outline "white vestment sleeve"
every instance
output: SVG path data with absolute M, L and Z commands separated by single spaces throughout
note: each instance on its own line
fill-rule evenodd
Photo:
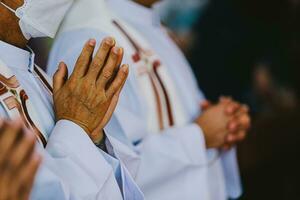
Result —
M 86 133 L 81 127 L 70 121 L 66 120 L 59 120 L 57 123 L 48 141 L 47 150 L 56 161 L 56 164 L 59 175 L 68 183 L 72 191 L 76 192 L 76 194 L 84 199 L 123 199 L 117 183 L 113 175 L 113 168 L 108 164 L 103 156 L 99 151 L 99 150 L 93 143 Z
M 231 149 L 231 150 L 224 153 L 223 154 L 221 158 L 222 160 L 222 164 L 223 168 L 224 176 L 226 187 L 228 197 L 233 198 L 231 199 L 236 199 L 241 196 L 242 192 L 242 189 L 238 163 L 237 158 L 236 148 Z

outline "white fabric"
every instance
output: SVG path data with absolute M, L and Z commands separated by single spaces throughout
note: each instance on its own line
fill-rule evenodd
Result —
M 205 152 L 205 144 L 202 131 L 197 125 L 191 123 L 177 128 L 167 129 L 162 132 L 149 132 L 147 124 L 147 110 L 143 103 L 143 96 L 137 92 L 139 91 L 135 78 L 132 72 L 122 93 L 120 100 L 115 116 L 108 126 L 109 134 L 115 134 L 114 128 L 118 126 L 120 131 L 124 131 L 125 135 L 129 137 L 134 144 L 140 143 L 133 148 L 138 152 L 141 162 L 136 178 L 146 196 L 147 199 L 170 199 L 174 200 L 179 199 L 208 199 L 208 193 L 206 173 L 206 167 L 207 162 Z M 99 44 L 101 39 L 108 34 L 114 36 L 119 44 L 125 48 L 125 63 L 133 64 L 131 58 L 133 50 L 127 40 L 116 27 L 111 24 L 111 18 L 107 15 L 102 15 L 108 11 L 102 7 L 102 1 L 94 0 L 90 0 L 88 4 L 86 1 L 79 1 L 74 5 L 66 19 L 65 25 L 62 25 L 61 36 L 57 38 L 52 51 L 48 68 L 51 74 L 54 72 L 58 61 L 63 60 L 68 64 L 70 72 L 86 40 L 90 38 L 96 38 Z M 135 31 L 128 26 L 135 34 L 135 39 L 138 39 L 144 45 L 151 46 Z M 121 159 L 130 171 L 131 160 Z M 198 90 L 191 99 L 199 96 Z M 65 33 L 62 33 L 66 30 L 70 30 Z M 81 13 L 80 17 L 76 14 Z
M 71 72 L 75 62 L 85 42 L 90 38 L 96 38 L 98 45 L 105 36 L 113 36 L 119 45 L 125 49 L 124 62 L 129 64 L 131 72 L 123 90 L 113 119 L 108 125 L 109 134 L 115 134 L 114 128 L 118 126 L 118 131 L 122 131 L 133 143 L 132 149 L 136 151 L 141 160 L 138 172 L 135 177 L 147 199 L 160 200 L 193 199 L 218 200 L 227 199 L 225 188 L 226 174 L 222 167 L 222 162 L 216 150 L 207 151 L 201 128 L 191 122 L 200 112 L 200 103 L 204 98 L 198 87 L 190 68 L 182 54 L 160 28 L 159 18 L 150 11 L 127 1 L 107 1 L 115 4 L 111 9 L 107 9 L 103 0 L 80 0 L 74 4 L 62 25 L 60 32 L 54 44 L 47 69 L 50 74 L 55 73 L 55 67 L 60 60 L 65 60 Z M 186 123 L 180 126 L 166 129 L 162 131 L 152 131 L 149 127 L 149 113 L 151 108 L 147 102 L 147 96 L 141 90 L 135 71 L 138 66 L 133 60 L 132 56 L 136 54 L 136 50 L 120 30 L 111 22 L 114 20 L 118 21 L 132 37 L 136 43 L 144 49 L 149 50 L 161 61 L 176 90 L 177 96 L 183 110 L 187 116 Z M 130 161 L 121 159 L 130 171 Z M 132 23 L 127 17 L 134 18 L 136 23 Z M 113 15 L 110 10 L 118 9 Z M 236 180 L 236 173 L 232 173 L 235 177 L 231 179 Z M 147 66 L 147 62 L 138 64 Z M 232 171 L 237 172 L 236 167 Z M 233 183 L 235 189 L 236 183 Z
M 60 24 L 64 17 L 66 13 L 72 4 L 74 0 L 24 0 L 24 4 L 15 11 L 1 1 L 1 4 L 10 10 L 15 13 L 15 14 L 19 19 L 19 25 L 24 36 L 28 41 L 30 38 L 43 37 L 54 37 L 58 29 Z
M 129 0 L 107 0 L 109 7 L 114 10 L 114 12 L 140 32 L 146 38 L 153 48 L 159 55 L 164 63 L 170 67 L 170 73 L 173 73 L 174 81 L 179 82 L 176 86 L 181 93 L 181 96 L 188 97 L 193 93 L 199 90 L 196 84 L 195 78 L 187 61 L 182 53 L 175 44 L 169 37 L 161 25 L 156 21 L 159 21 L 158 13 L 137 4 Z M 215 200 L 231 198 L 237 198 L 242 194 L 241 184 L 237 162 L 235 149 L 230 151 L 221 153 L 221 158 L 208 167 L 208 182 L 210 186 L 210 191 L 211 199 Z M 199 110 L 199 104 L 202 100 L 200 99 L 192 103 L 190 99 L 184 102 L 188 102 L 189 106 L 194 106 L 191 109 Z M 213 160 L 219 153 L 213 150 L 207 151 L 208 160 Z M 184 74 L 188 75 L 185 77 L 182 75 Z M 128 12 L 129 9 L 132 12 Z
M 104 152 L 96 147 L 82 128 L 70 121 L 66 120 L 59 121 L 55 124 L 54 117 L 52 99 L 48 92 L 38 78 L 32 72 L 32 63 L 34 63 L 34 56 L 29 52 L 0 41 L 0 64 L 6 66 L 16 77 L 22 87 L 26 92 L 39 117 L 39 127 L 46 131 L 48 142 L 46 150 L 38 146 L 44 158 L 43 162 L 36 179 L 31 197 L 31 199 L 57 199 L 62 200 L 66 199 L 107 200 L 131 199 L 142 200 L 143 196 L 124 166 L 116 159 L 120 155 L 129 155 L 125 145 L 121 146 L 116 143 L 117 139 L 110 137 L 107 140 L 111 145 L 112 152 L 104 157 Z M 6 111 L 1 103 L 0 110 L 0 117 L 9 117 Z M 138 162 L 138 160 L 132 158 L 132 162 Z M 117 180 L 121 180 L 120 189 Z M 1 71 L 2 76 L 5 72 Z M 128 192 L 129 189 L 134 192 Z

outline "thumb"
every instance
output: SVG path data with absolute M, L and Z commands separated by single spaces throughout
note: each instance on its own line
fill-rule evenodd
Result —
M 204 100 L 203 103 L 202 101 L 200 105 L 202 110 L 205 110 L 209 108 L 210 106 L 211 108 L 212 103 L 208 100 Z
M 54 75 L 53 78 L 53 92 L 55 93 L 61 89 L 65 83 L 68 77 L 68 71 L 67 66 L 64 62 L 60 62 L 60 63 L 57 70 Z

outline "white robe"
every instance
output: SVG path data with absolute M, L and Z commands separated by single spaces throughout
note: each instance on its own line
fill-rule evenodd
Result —
M 48 73 L 53 74 L 54 68 L 60 60 L 65 60 L 71 71 L 85 41 L 90 38 L 95 38 L 98 42 L 106 36 L 112 36 L 116 38 L 118 45 L 125 48 L 124 63 L 129 63 L 131 73 L 123 91 L 114 118 L 109 125 L 119 124 L 126 135 L 135 146 L 133 148 L 141 159 L 141 164 L 136 179 L 146 198 L 156 200 L 160 199 L 164 200 L 189 199 L 221 200 L 229 197 L 236 197 L 240 195 L 240 186 L 234 151 L 222 153 L 221 158 L 216 150 L 206 150 L 203 134 L 200 127 L 192 123 L 193 119 L 200 113 L 200 103 L 204 98 L 197 85 L 190 68 L 182 54 L 160 28 L 160 24 L 151 11 L 147 10 L 136 5 L 130 6 L 132 2 L 108 0 L 115 5 L 108 9 L 103 9 L 103 1 L 95 0 L 84 1 L 82 0 L 75 3 L 62 26 L 60 33 L 53 47 L 48 66 Z M 152 56 L 148 59 L 159 59 L 163 65 L 163 71 L 159 72 L 169 79 L 169 88 L 176 88 L 173 100 L 179 103 L 180 110 L 175 108 L 176 112 L 186 116 L 173 127 L 167 127 L 160 131 L 154 131 L 158 128 L 156 124 L 157 117 L 153 113 L 153 103 L 149 102 L 149 98 L 153 99 L 153 91 L 149 90 L 145 91 L 148 86 L 142 84 L 146 82 L 137 78 L 138 72 L 137 68 L 145 63 L 135 63 L 132 58 L 136 50 L 120 30 L 111 22 L 114 20 L 118 21 L 142 48 L 150 51 Z M 124 161 L 130 171 L 130 162 Z M 224 169 L 222 160 L 226 160 L 227 164 Z M 111 13 L 117 8 L 116 14 Z M 226 193 L 225 185 L 229 186 Z M 115 132 L 109 129 L 110 134 Z M 162 125 L 166 125 L 164 120 Z
M 117 200 L 126 199 L 133 199 L 142 200 L 143 196 L 124 166 L 115 158 L 127 156 L 132 159 L 134 164 L 139 160 L 129 155 L 131 154 L 127 147 L 112 136 L 108 136 L 106 142 L 109 153 L 109 155 L 96 147 L 82 128 L 71 121 L 65 120 L 61 120 L 55 123 L 53 109 L 52 96 L 37 75 L 33 72 L 34 64 L 34 53 L 15 47 L 4 42 L 0 41 L 0 65 L 1 83 L 9 87 L 12 85 L 4 78 L 8 79 L 15 76 L 21 87 L 26 93 L 29 98 L 26 103 L 29 114 L 34 123 L 43 134 L 48 143 L 45 150 L 41 145 L 36 145 L 43 156 L 43 162 L 38 172 L 30 199 L 40 199 L 79 200 L 84 199 L 89 200 L 93 200 L 97 199 L 102 200 Z M 6 98 L 10 98 L 13 93 L 7 92 L 0 95 L 2 102 L 0 108 L 0 117 L 11 118 L 18 113 L 16 109 L 7 110 Z

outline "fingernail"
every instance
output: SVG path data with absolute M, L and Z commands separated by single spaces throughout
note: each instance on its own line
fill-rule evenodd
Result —
M 115 42 L 114 38 L 110 37 L 106 37 L 108 38 L 105 38 L 105 43 L 111 46 L 115 44 Z
M 94 39 L 90 39 L 88 42 L 89 45 L 93 47 L 94 46 L 96 45 L 96 40 Z
M 126 65 L 123 65 L 122 70 L 124 73 L 128 73 L 129 69 L 129 67 L 126 63 Z
M 62 66 L 64 63 L 62 62 L 60 62 L 58 66 L 58 70 L 61 70 Z
M 124 50 L 122 47 L 119 47 L 120 51 L 119 49 L 120 54 L 122 54 Z
M 120 52 L 120 48 L 118 47 L 114 47 L 113 49 L 113 53 L 117 55 L 119 55 Z

